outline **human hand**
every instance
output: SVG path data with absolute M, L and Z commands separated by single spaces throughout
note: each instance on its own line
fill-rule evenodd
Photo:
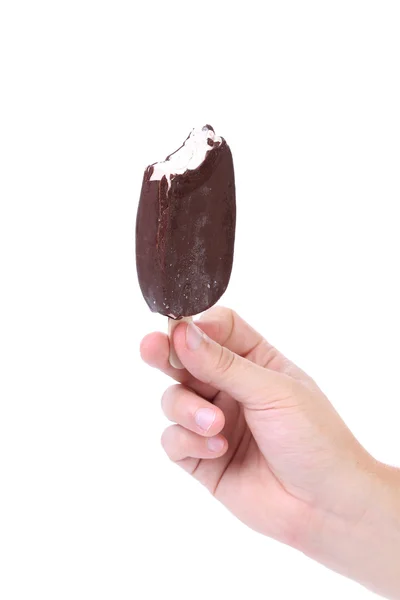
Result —
M 174 346 L 185 370 L 175 370 L 168 363 L 169 346 L 168 337 L 160 333 L 148 335 L 141 344 L 142 357 L 149 364 L 162 370 L 180 383 L 164 392 L 162 403 L 166 416 L 175 423 L 164 432 L 162 442 L 168 456 L 206 486 L 228 509 L 249 526 L 262 533 L 298 548 L 335 569 L 368 584 L 358 566 L 349 567 L 348 563 L 357 559 L 349 556 L 346 564 L 341 564 L 340 554 L 351 553 L 350 532 L 358 529 L 370 513 L 371 498 L 378 499 L 382 468 L 360 445 L 313 380 L 274 348 L 259 334 L 232 311 L 217 307 L 205 313 L 197 325 L 179 324 L 174 333 Z M 334 537 L 347 530 L 347 550 L 342 552 Z

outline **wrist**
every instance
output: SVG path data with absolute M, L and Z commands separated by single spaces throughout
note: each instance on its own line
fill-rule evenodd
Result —
M 302 537 L 302 551 L 324 565 L 358 582 L 372 590 L 391 598 L 400 598 L 400 470 L 385 465 L 370 458 L 367 469 L 365 464 L 361 470 L 338 491 L 341 498 L 338 510 L 331 510 L 312 508 L 306 531 Z

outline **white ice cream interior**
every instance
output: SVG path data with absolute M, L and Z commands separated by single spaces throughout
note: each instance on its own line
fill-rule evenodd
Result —
M 209 145 L 208 140 L 212 140 L 215 143 L 221 143 L 222 139 L 214 134 L 214 132 L 206 126 L 193 130 L 183 146 L 166 160 L 153 165 L 153 172 L 149 180 L 154 180 L 159 181 L 165 176 L 168 182 L 168 187 L 170 187 L 171 181 L 171 176 L 179 174 L 183 174 L 186 170 L 193 170 L 199 167 L 205 159 L 207 152 L 213 147 Z

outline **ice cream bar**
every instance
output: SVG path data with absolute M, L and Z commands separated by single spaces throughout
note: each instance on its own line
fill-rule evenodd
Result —
M 231 152 L 224 138 L 217 136 L 210 124 L 202 128 L 193 130 L 181 147 L 162 162 L 152 164 L 145 170 L 137 216 L 136 231 L 136 254 L 138 278 L 143 295 L 150 309 L 174 319 L 196 315 L 215 304 L 227 288 L 232 268 L 236 217 L 234 171 Z
M 145 170 L 138 210 L 136 228 L 136 257 L 138 277 L 143 296 L 151 310 L 169 317 L 170 339 L 175 325 L 181 319 L 193 316 L 207 309 L 216 303 L 227 288 L 231 273 L 233 259 L 236 215 L 234 171 L 231 152 L 224 138 L 217 136 L 209 124 L 200 129 L 194 129 L 180 148 L 161 162 L 152 164 Z M 170 363 L 178 369 L 182 366 L 171 345 Z

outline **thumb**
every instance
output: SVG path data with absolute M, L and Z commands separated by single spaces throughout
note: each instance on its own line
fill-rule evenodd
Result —
M 249 407 L 253 405 L 260 408 L 262 404 L 268 404 L 282 396 L 282 386 L 287 387 L 291 380 L 289 376 L 262 367 L 242 357 L 211 339 L 193 323 L 179 325 L 176 329 L 174 336 L 174 345 L 179 358 L 187 370 L 197 379 L 231 395 L 235 399 Z

